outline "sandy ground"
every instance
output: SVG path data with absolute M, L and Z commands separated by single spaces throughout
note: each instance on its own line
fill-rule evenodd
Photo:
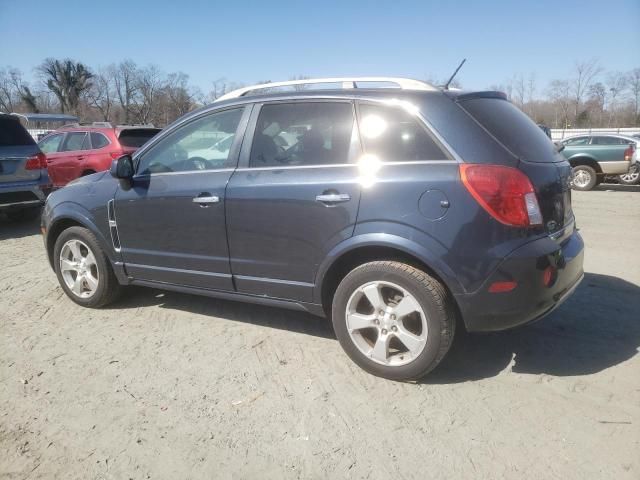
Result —
M 80 308 L 65 297 L 46 261 L 37 223 L 17 226 L 0 219 L 0 478 L 126 479 L 153 478 L 179 479 L 186 478 L 483 478 L 640 479 L 640 192 L 640 188 L 611 187 L 574 195 L 574 206 L 587 246 L 586 279 L 573 297 L 547 319 L 532 326 L 497 334 L 459 336 L 445 362 L 420 384 L 403 384 L 379 379 L 362 372 L 344 356 L 327 322 L 302 313 L 137 288 L 112 308 L 99 311 Z

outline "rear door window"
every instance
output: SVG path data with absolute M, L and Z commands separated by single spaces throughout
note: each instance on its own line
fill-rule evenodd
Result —
M 459 104 L 499 142 L 517 157 L 532 162 L 553 162 L 563 160 L 557 154 L 555 146 L 540 128 L 525 114 L 509 101 L 497 98 L 478 97 L 461 100 Z
M 249 166 L 254 168 L 269 167 L 304 166 L 339 164 L 348 164 L 354 123 L 352 104 L 347 102 L 298 102 L 290 103 L 266 104 L 262 106 L 258 118 L 250 155 Z
M 447 156 L 437 143 L 419 122 L 414 117 L 404 110 L 398 107 L 392 107 L 369 104 L 359 104 L 359 129 L 365 152 L 376 156 L 383 162 L 394 162 L 432 160 L 445 160 Z
M 590 137 L 577 137 L 575 138 L 569 139 L 564 141 L 565 146 L 575 146 L 588 145 L 590 142 Z
M 63 142 L 60 151 L 63 152 L 86 150 L 90 149 L 87 132 L 71 132 L 67 133 L 66 137 Z
M 56 135 L 51 135 L 45 138 L 39 143 L 39 147 L 42 152 L 46 154 L 50 153 L 54 153 L 58 151 L 62 140 L 64 136 L 63 134 L 54 134 Z

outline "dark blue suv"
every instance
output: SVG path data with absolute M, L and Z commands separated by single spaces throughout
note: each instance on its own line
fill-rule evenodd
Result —
M 348 355 L 366 371 L 401 381 L 424 376 L 440 362 L 452 343 L 458 318 L 468 331 L 501 330 L 534 321 L 550 312 L 573 291 L 583 277 L 583 242 L 576 229 L 571 206 L 570 166 L 543 132 L 500 93 L 448 91 L 407 79 L 309 79 L 240 89 L 170 125 L 133 155 L 116 159 L 110 171 L 78 179 L 48 198 L 43 216 L 44 239 L 50 263 L 67 295 L 81 306 L 98 307 L 111 302 L 125 285 L 139 285 L 301 310 L 330 317 L 339 340 Z M 337 83 L 343 88 L 321 88 L 321 83 Z M 293 85 L 295 91 L 277 91 Z

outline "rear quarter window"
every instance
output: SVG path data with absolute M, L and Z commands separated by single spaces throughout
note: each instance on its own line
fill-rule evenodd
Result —
M 555 146 L 545 134 L 528 116 L 507 100 L 494 98 L 475 98 L 460 101 L 460 105 L 466 111 L 497 140 L 517 157 L 532 162 L 552 162 L 561 160 L 557 155 Z
M 388 162 L 418 161 L 427 160 L 440 160 L 447 159 L 447 156 L 426 131 L 410 114 L 400 108 L 360 103 L 359 108 L 359 127 L 365 153 L 376 155 L 381 161 Z

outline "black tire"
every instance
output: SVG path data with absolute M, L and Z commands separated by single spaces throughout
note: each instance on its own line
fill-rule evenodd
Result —
M 421 270 L 397 261 L 378 261 L 364 264 L 354 269 L 341 281 L 334 295 L 332 307 L 332 322 L 337 337 L 342 347 L 350 358 L 363 369 L 371 374 L 393 380 L 402 381 L 415 380 L 424 376 L 437 366 L 448 351 L 454 338 L 456 322 L 456 311 L 449 293 L 441 283 Z M 358 289 L 369 282 L 389 282 L 405 289 L 418 303 L 424 312 L 428 329 L 425 346 L 418 356 L 405 365 L 390 366 L 375 362 L 359 349 L 348 331 L 346 310 L 349 300 Z
M 55 243 L 53 256 L 55 272 L 61 286 L 69 298 L 81 306 L 92 308 L 99 308 L 107 305 L 115 301 L 122 292 L 123 286 L 117 281 L 109 260 L 102 250 L 98 241 L 93 233 L 84 227 L 73 226 L 63 231 L 57 238 Z M 98 285 L 93 295 L 88 298 L 82 298 L 73 293 L 66 283 L 62 275 L 60 264 L 60 257 L 61 251 L 66 242 L 73 239 L 78 239 L 88 246 L 95 257 L 98 275 Z
M 619 175 L 618 180 L 621 184 L 628 185 L 635 185 L 640 183 L 640 165 L 637 163 L 630 167 L 628 174 L 623 175 Z
M 8 219 L 15 222 L 30 221 L 35 219 L 39 217 L 41 213 L 41 207 L 40 206 L 36 207 L 33 207 L 16 210 L 11 210 L 6 213 Z
M 577 185 L 572 178 L 572 187 L 574 190 L 585 191 L 591 190 L 596 184 L 597 180 L 597 176 L 596 172 L 592 167 L 585 165 L 578 165 L 572 169 L 574 179 L 578 175 L 585 179 Z

